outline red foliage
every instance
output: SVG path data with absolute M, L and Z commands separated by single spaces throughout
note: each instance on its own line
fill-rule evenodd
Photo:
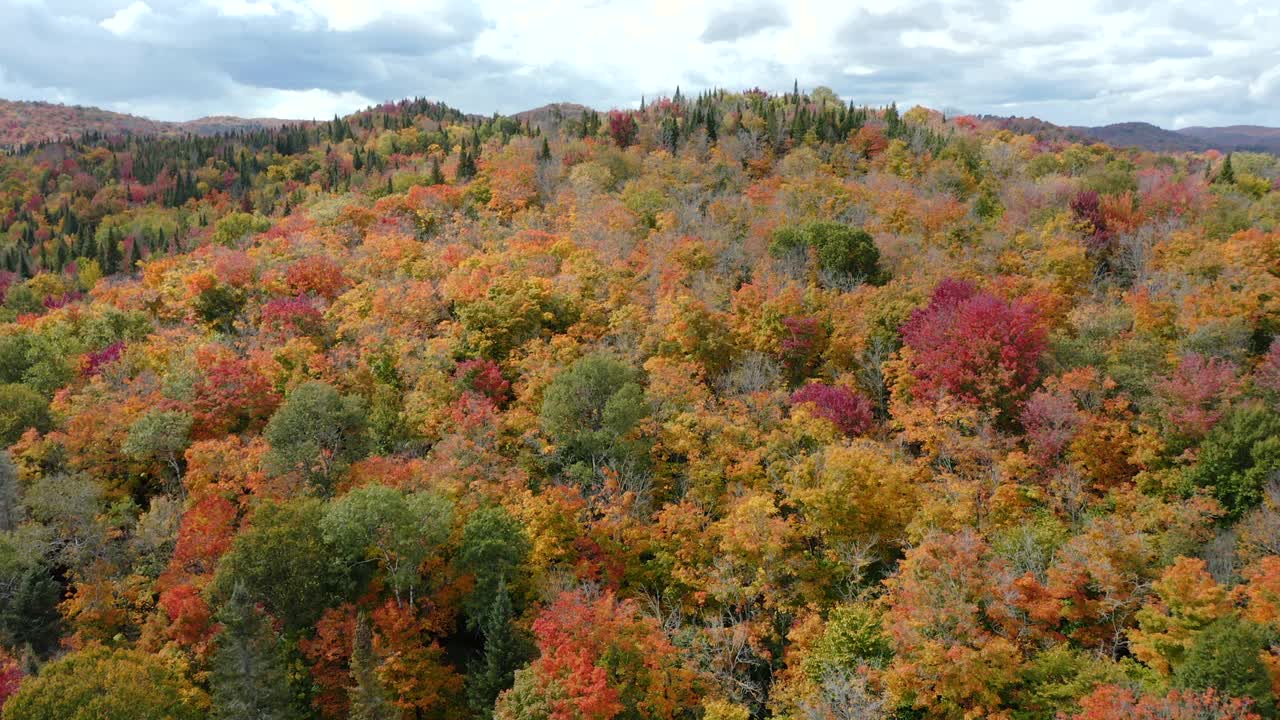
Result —
M 1104 252 L 1110 248 L 1113 238 L 1113 234 L 1108 228 L 1105 217 L 1100 196 L 1096 191 L 1084 190 L 1077 194 L 1070 202 L 1070 206 L 1077 221 L 1083 225 L 1088 237 L 1086 243 L 1090 251 L 1097 253 Z
M 790 375 L 796 379 L 806 377 L 817 362 L 824 348 L 826 341 L 826 331 L 818 318 L 802 316 L 792 316 L 783 319 L 782 323 L 785 329 L 785 334 L 780 343 L 781 360 Z
M 25 675 L 16 660 L 0 649 L 0 708 L 1 710 L 9 697 L 16 693 Z
M 614 110 L 609 113 L 608 119 L 610 136 L 619 147 L 626 148 L 634 142 L 637 131 L 637 125 L 633 113 L 618 110 Z
M 212 635 L 211 610 L 199 591 L 190 584 L 183 584 L 166 590 L 160 594 L 159 604 L 168 616 L 171 622 L 167 632 L 171 638 L 180 644 L 190 646 L 207 641 Z
M 1073 720 L 1262 720 L 1258 714 L 1249 711 L 1247 703 L 1238 699 L 1222 698 L 1212 688 L 1201 693 L 1173 690 L 1166 697 L 1136 696 L 1133 690 L 1113 685 L 1102 685 L 1080 701 L 1081 712 L 1073 716 Z
M 82 361 L 81 372 L 86 377 L 91 377 L 97 375 L 107 366 L 119 360 L 126 345 L 122 340 L 109 345 L 98 351 L 87 353 Z
M 259 430 L 265 424 L 280 402 L 280 397 L 269 381 L 248 362 L 238 358 L 217 354 L 202 361 L 205 373 L 195 386 L 191 409 L 194 420 L 193 434 L 196 439 L 214 438 L 228 433 Z
M 1039 376 L 1038 362 L 1045 348 L 1047 333 L 1037 309 L 1025 301 L 1010 302 L 980 291 L 968 282 L 947 278 L 938 284 L 928 305 L 913 312 L 902 331 L 903 342 L 913 351 L 912 373 L 917 382 L 915 389 L 917 397 L 933 400 L 943 395 L 950 395 L 969 403 L 1010 413 L 1018 409 Z
M 1156 392 L 1165 402 L 1164 415 L 1172 427 L 1178 434 L 1193 438 L 1203 437 L 1221 417 L 1223 400 L 1235 390 L 1237 368 L 1233 363 L 1217 358 L 1211 358 L 1195 353 L 1189 353 L 1183 356 L 1176 370 L 1156 385 Z
M 695 704 L 692 675 L 678 664 L 675 650 L 654 619 L 641 615 L 633 601 L 619 601 L 609 592 L 595 600 L 567 591 L 542 613 L 532 626 L 541 655 L 530 667 L 543 689 L 553 686 L 560 690 L 549 697 L 553 717 L 608 720 L 626 711 L 630 715 L 657 719 L 676 718 Z
M 814 414 L 830 421 L 849 437 L 864 433 L 871 427 L 873 420 L 871 402 L 862 395 L 844 387 L 815 382 L 806 385 L 792 394 L 790 399 L 793 406 L 808 402 L 814 409 Z
M 510 391 L 510 382 L 504 378 L 498 365 L 491 360 L 481 359 L 475 359 L 460 362 L 455 370 L 454 379 L 464 390 L 479 393 L 493 400 L 495 404 L 501 404 L 508 398 Z
M 316 336 L 323 332 L 323 315 L 305 295 L 291 298 L 276 298 L 268 301 L 262 306 L 260 327 L 271 336 L 282 338 L 293 336 Z
M 331 300 L 339 295 L 346 287 L 348 282 L 337 262 L 325 255 L 313 255 L 296 260 L 285 270 L 285 281 L 290 291 L 296 295 L 311 294 Z
M 1271 345 L 1267 353 L 1260 362 L 1255 370 L 1254 379 L 1255 384 L 1261 388 L 1270 392 L 1280 394 L 1280 340 L 1275 340 Z
M 236 528 L 239 513 L 235 504 L 220 495 L 208 495 L 197 502 L 183 514 L 176 545 L 168 568 L 162 578 L 163 584 L 175 584 L 187 582 L 189 578 L 206 577 L 211 575 L 219 558 L 230 548 Z

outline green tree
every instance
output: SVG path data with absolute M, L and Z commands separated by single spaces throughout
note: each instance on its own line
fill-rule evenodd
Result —
M 321 530 L 327 543 L 338 550 L 341 556 L 350 558 L 361 567 L 373 562 L 380 567 L 398 601 L 407 593 L 409 602 L 413 602 L 415 590 L 420 581 L 420 567 L 429 555 L 440 547 L 448 537 L 452 526 L 452 504 L 444 497 L 428 492 L 407 493 L 381 485 L 371 484 L 354 490 L 329 504 L 321 521 Z
M 818 222 L 795 227 L 783 228 L 775 232 L 770 245 L 770 253 L 776 257 L 782 257 L 812 248 L 816 254 L 819 270 L 826 275 L 852 277 L 875 283 L 881 282 L 883 278 L 879 265 L 879 252 L 871 235 L 864 230 L 836 223 Z
M 286 503 L 265 502 L 254 510 L 249 526 L 237 534 L 230 550 L 220 561 L 214 583 L 214 597 L 229 598 L 237 585 L 242 583 L 250 598 L 262 601 L 271 613 L 282 620 L 288 629 L 297 630 L 313 624 L 325 609 L 342 601 L 354 593 L 355 584 L 350 572 L 354 559 L 342 556 L 338 549 L 324 539 L 321 529 L 324 516 L 324 503 L 317 498 L 302 498 Z
M 228 333 L 233 331 L 235 322 L 246 304 L 246 297 L 244 291 L 228 286 L 219 284 L 204 290 L 193 300 L 193 308 L 198 318 L 217 332 Z
M 216 638 L 210 666 L 210 684 L 213 706 L 210 716 L 216 720 L 283 720 L 297 716 L 289 683 L 287 663 L 281 639 L 272 626 L 269 618 L 255 606 L 243 584 L 237 584 L 230 598 L 216 616 L 221 628 Z
M 1234 615 L 1229 615 L 1216 621 L 1202 631 L 1196 639 L 1183 663 L 1176 672 L 1173 679 L 1176 686 L 1197 691 L 1211 688 L 1229 697 L 1253 699 L 1253 710 L 1266 718 L 1275 717 L 1276 707 L 1266 666 L 1259 655 L 1270 646 L 1269 633 L 1259 626 L 1240 619 Z
M 30 427 L 43 432 L 49 429 L 50 420 L 48 412 L 48 401 L 37 392 L 22 384 L 0 385 L 0 446 L 7 446 L 13 443 Z
M 373 650 L 371 626 L 366 616 L 362 612 L 357 618 L 353 642 L 353 650 L 350 662 L 350 673 L 354 684 L 349 689 L 350 708 L 348 715 L 349 720 L 395 720 L 400 714 L 388 698 L 387 691 L 377 673 L 377 660 Z
M 0 532 L 7 532 L 13 530 L 21 519 L 17 469 L 6 450 L 0 449 Z
M 515 578 L 517 567 L 525 561 L 530 550 L 530 543 L 521 524 L 502 507 L 486 507 L 473 512 L 464 526 L 461 546 L 458 557 L 458 567 L 475 575 L 475 584 L 465 603 L 469 624 L 473 626 L 482 621 L 500 587 L 505 590 L 508 578 Z
M 163 462 L 171 471 L 174 485 L 178 485 L 181 479 L 183 454 L 190 443 L 190 434 L 193 422 L 192 416 L 186 412 L 171 410 L 153 410 L 143 415 L 130 426 L 126 439 L 121 448 L 125 455 L 141 461 Z
M 541 413 L 542 428 L 556 445 L 560 465 L 568 476 L 585 485 L 597 482 L 605 468 L 621 468 L 629 463 L 644 463 L 644 448 L 632 435 L 638 424 L 649 414 L 639 374 L 635 369 L 607 355 L 595 354 L 581 358 L 557 376 L 545 390 Z
M 352 462 L 363 457 L 367 451 L 365 408 L 358 398 L 340 395 L 334 388 L 322 382 L 312 381 L 298 386 L 268 422 L 264 434 L 270 448 L 264 462 L 269 472 L 280 475 L 297 472 L 314 488 L 322 494 L 330 494 L 336 480 Z
M 504 691 L 512 687 L 515 672 L 532 657 L 532 645 L 527 639 L 520 636 L 513 625 L 513 609 L 505 581 L 500 579 L 497 587 L 492 594 L 488 609 L 480 621 L 479 627 L 484 640 L 483 653 L 469 668 L 466 687 L 468 704 L 479 719 L 486 720 L 492 717 L 498 696 Z
M 1202 443 L 1196 465 L 1189 469 L 1189 480 L 1195 486 L 1208 488 L 1227 510 L 1230 518 L 1235 519 L 1261 502 L 1266 483 L 1280 467 L 1280 415 L 1260 405 L 1252 405 L 1233 411 L 1214 427 Z
M 161 656 L 137 650 L 92 646 L 73 652 L 43 667 L 37 676 L 27 679 L 4 706 L 3 720 L 198 720 L 206 716 L 207 697 Z

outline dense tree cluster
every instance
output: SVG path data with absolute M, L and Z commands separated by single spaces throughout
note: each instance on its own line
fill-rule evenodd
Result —
M 88 136 L 22 148 L 0 162 L 0 716 L 5 720 L 84 718 L 468 718 L 508 720 L 999 718 L 1275 718 L 1280 670 L 1280 349 L 1280 161 L 1265 155 L 1151 154 L 1025 134 L 981 119 L 849 105 L 824 88 L 777 95 L 756 90 L 646 99 L 640 109 L 607 113 L 557 106 L 512 117 L 472 117 L 423 99 L 384 105 L 329 122 L 201 137 Z

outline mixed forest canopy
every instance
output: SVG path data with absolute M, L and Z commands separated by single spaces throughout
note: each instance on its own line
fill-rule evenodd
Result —
M 403 100 L 328 121 L 201 135 L 100 132 L 12 147 L 0 160 L 0 710 L 3 720 L 239 718 L 557 720 L 1276 718 L 1280 678 L 1280 160 L 1270 154 L 1123 150 L 988 119 L 845 103 L 828 90 L 716 92 L 648 99 L 635 111 L 553 106 L 512 117 L 468 115 L 433 100 Z

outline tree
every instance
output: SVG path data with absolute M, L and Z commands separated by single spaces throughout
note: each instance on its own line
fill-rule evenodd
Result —
M 484 720 L 492 717 L 495 704 L 500 694 L 512 686 L 515 672 L 530 658 L 532 647 L 518 634 L 513 625 L 513 610 L 505 582 L 499 579 L 499 584 L 491 595 L 491 601 L 484 616 L 480 619 L 479 626 L 484 643 L 481 657 L 472 663 L 468 671 L 466 688 L 468 704 L 475 714 Z
M 173 472 L 172 483 L 177 487 L 182 474 L 182 454 L 190 443 L 190 434 L 193 422 L 192 416 L 185 412 L 169 410 L 153 410 L 143 415 L 130 426 L 127 437 L 121 449 L 124 454 L 137 460 L 162 462 Z
M 608 116 L 609 134 L 618 147 L 625 148 L 629 146 L 634 142 L 638 129 L 634 114 L 619 110 L 611 110 Z
M 353 683 L 349 689 L 349 720 L 394 720 L 400 715 L 388 698 L 386 689 L 377 675 L 377 661 L 373 648 L 372 630 L 367 617 L 362 612 L 356 619 L 352 653 L 350 661 L 350 671 Z
M 381 485 L 371 484 L 354 490 L 326 505 L 320 528 L 326 543 L 338 550 L 339 556 L 351 558 L 356 564 L 376 563 L 381 569 L 398 602 L 405 599 L 412 605 L 420 578 L 421 564 L 447 539 L 452 526 L 452 504 L 446 498 L 427 492 L 407 493 Z
M 810 247 L 816 253 L 818 269 L 832 280 L 842 277 L 853 277 L 868 282 L 877 283 L 883 280 L 879 266 L 879 252 L 871 235 L 862 229 L 836 223 L 820 222 L 800 226 L 783 228 L 775 232 L 769 247 L 770 253 L 776 257 L 784 257 L 792 253 L 805 253 Z
M 48 402 L 34 390 L 22 384 L 0 384 L 0 447 L 12 445 L 30 427 L 42 432 L 49 429 Z
M 517 568 L 525 561 L 530 549 L 530 543 L 521 524 L 502 507 L 485 507 L 471 514 L 463 528 L 462 541 L 457 560 L 459 567 L 475 576 L 475 586 L 466 601 L 468 623 L 473 626 L 483 621 L 494 600 L 494 594 L 501 588 L 505 593 L 508 581 L 516 577 Z
M 0 532 L 7 532 L 13 530 L 21 519 L 19 490 L 18 483 L 18 472 L 6 450 L 0 450 Z
M 1280 415 L 1261 405 L 1251 405 L 1237 409 L 1226 416 L 1210 431 L 1201 444 L 1197 463 L 1187 470 L 1188 479 L 1193 486 L 1207 488 L 1222 504 L 1231 519 L 1236 519 L 1261 502 L 1266 483 L 1280 467 Z
M 210 663 L 210 685 L 213 705 L 211 716 L 217 720 L 282 720 L 296 716 L 282 640 L 271 625 L 271 619 L 255 606 L 243 584 L 237 584 L 230 598 L 216 616 L 222 628 L 215 639 L 213 654 Z
M 320 381 L 311 381 L 298 386 L 272 416 L 263 433 L 271 448 L 265 459 L 266 468 L 275 475 L 297 473 L 321 494 L 330 494 L 338 477 L 354 461 L 363 457 L 367 450 L 364 407 L 358 398 L 342 396 L 332 387 Z
M 648 412 L 639 373 L 627 365 L 607 355 L 596 354 L 583 357 L 556 376 L 545 392 L 541 412 L 542 427 L 556 445 L 561 467 L 571 477 L 586 486 L 597 482 L 603 469 L 641 461 L 643 448 L 631 435 Z
M 1275 717 L 1276 709 L 1270 675 L 1260 656 L 1270 645 L 1270 635 L 1261 627 L 1232 615 L 1228 615 L 1216 621 L 1199 634 L 1173 679 L 1177 687 L 1195 691 L 1214 690 L 1226 697 L 1252 700 L 1252 709 L 1265 718 Z
M 214 598 L 229 598 L 237 586 L 241 584 L 252 600 L 263 602 L 268 611 L 283 621 L 286 629 L 295 630 L 312 625 L 324 610 L 349 596 L 354 591 L 355 583 L 350 571 L 354 559 L 342 556 L 337 548 L 325 540 L 321 528 L 324 516 L 324 504 L 316 498 L 300 498 L 286 503 L 264 502 L 256 508 L 247 525 L 236 536 L 229 552 L 221 558 L 214 580 Z
M 947 395 L 981 407 L 996 410 L 1005 421 L 1012 421 L 1020 411 L 1023 401 L 1039 377 L 1039 362 L 1046 345 L 1047 333 L 1036 308 L 1023 301 L 1010 302 L 980 291 L 967 281 L 948 279 L 938 283 L 927 306 L 914 311 L 902 329 L 903 342 L 911 352 L 910 363 L 915 385 L 911 391 L 915 398 L 931 401 Z
M 175 668 L 160 656 L 133 649 L 109 648 L 96 645 L 72 652 L 44 666 L 38 675 L 25 681 L 4 706 L 4 720 L 194 720 L 205 717 L 208 698 Z
M 794 405 L 810 405 L 815 415 L 831 422 L 847 436 L 858 436 L 870 429 L 873 423 L 871 403 L 865 396 L 844 387 L 815 382 L 807 384 L 791 395 L 790 402 Z

